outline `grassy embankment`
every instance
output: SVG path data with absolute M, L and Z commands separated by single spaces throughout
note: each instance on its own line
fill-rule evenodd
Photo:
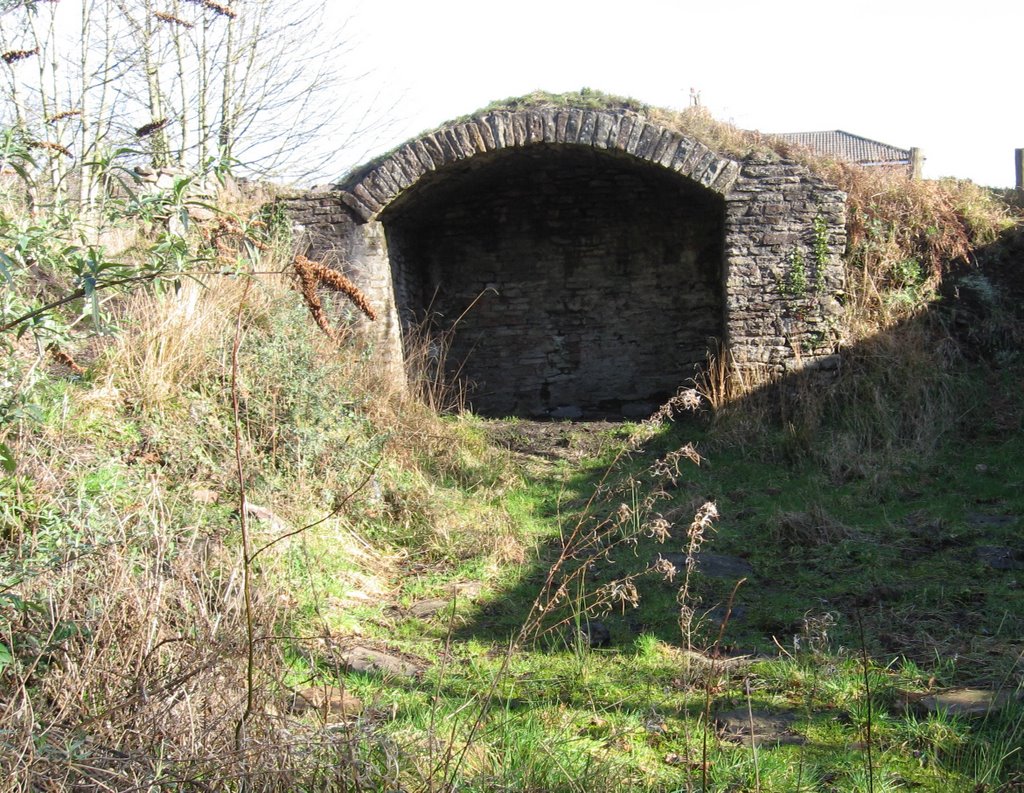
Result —
M 81 789 L 620 790 L 1009 790 L 1021 781 L 1024 710 L 1018 703 L 976 718 L 926 710 L 921 700 L 936 689 L 963 684 L 1019 693 L 1024 612 L 1019 570 L 993 567 L 991 553 L 1017 550 L 1024 512 L 1020 327 L 1005 311 L 1004 283 L 973 270 L 953 311 L 935 303 L 957 260 L 994 240 L 1005 217 L 982 191 L 966 183 L 913 183 L 814 164 L 851 193 L 848 316 L 844 377 L 828 392 L 737 382 L 724 363 L 697 386 L 705 401 L 673 423 L 587 427 L 443 418 L 381 387 L 372 362 L 349 338 L 328 338 L 314 322 L 272 218 L 225 201 L 217 218 L 168 231 L 187 194 L 110 202 L 104 215 L 28 214 L 15 181 L 4 196 L 5 322 L 78 288 L 97 260 L 157 279 L 127 295 L 101 290 L 59 307 L 21 336 L 8 333 L 1 443 L 10 459 L 0 505 L 0 764 L 7 789 Z M 764 145 L 692 112 L 670 120 L 728 151 Z M 381 650 L 408 665 L 384 675 L 353 672 L 344 660 L 356 646 Z M 578 640 L 589 633 L 609 632 L 604 647 Z M 969 335 L 956 320 L 969 308 Z

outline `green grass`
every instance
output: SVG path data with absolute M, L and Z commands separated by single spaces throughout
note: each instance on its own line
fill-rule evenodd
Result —
M 867 414 L 839 405 L 813 432 L 768 420 L 744 437 L 726 417 L 685 417 L 625 455 L 621 449 L 643 426 L 538 426 L 465 417 L 440 419 L 407 409 L 388 426 L 353 386 L 353 371 L 322 350 L 314 356 L 298 302 L 281 295 L 253 319 L 243 357 L 243 437 L 249 500 L 274 509 L 287 529 L 253 521 L 254 547 L 308 525 L 255 559 L 261 702 L 279 713 L 288 688 L 340 684 L 364 702 L 360 720 L 325 727 L 314 714 L 282 722 L 311 765 L 280 786 L 313 790 L 324 773 L 367 790 L 848 790 L 999 791 L 1023 774 L 1024 704 L 981 718 L 925 713 L 915 703 L 927 692 L 954 684 L 1020 689 L 1024 628 L 1022 571 L 989 569 L 978 548 L 1018 545 L 1024 517 L 1024 456 L 1018 371 L 964 367 L 952 384 L 964 409 L 924 446 L 876 443 L 873 434 L 852 432 Z M 16 601 L 0 600 L 7 680 L 21 679 L 34 705 L 52 719 L 47 693 L 93 674 L 75 696 L 93 712 L 112 707 L 119 720 L 97 739 L 141 753 L 167 750 L 173 744 L 138 742 L 131 702 L 154 721 L 177 707 L 156 697 L 149 706 L 134 699 L 140 681 L 159 686 L 178 668 L 199 669 L 195 695 L 241 689 L 237 487 L 224 369 L 211 368 L 164 405 L 138 410 L 93 380 L 53 381 L 42 390 L 43 421 L 26 428 L 17 448 L 24 468 L 0 484 L 4 580 L 27 576 Z M 706 535 L 686 603 L 697 615 L 690 649 L 680 628 L 681 567 L 672 581 L 644 572 L 660 555 L 684 554 L 694 513 L 705 500 L 717 503 L 720 517 Z M 788 714 L 791 743 L 750 748 L 712 726 L 717 713 L 754 710 Z M 424 673 L 409 680 L 346 672 L 337 652 L 357 642 L 421 659 Z M 751 565 L 724 631 L 719 628 L 738 576 L 713 578 L 700 571 L 709 554 L 727 554 Z M 551 566 L 559 563 L 568 589 L 532 631 L 521 633 Z M 609 628 L 608 647 L 585 647 L 573 627 L 590 616 Z M 689 442 L 706 458 L 699 466 L 683 459 L 672 477 L 656 463 Z M 598 609 L 602 591 L 624 576 L 636 586 L 637 604 L 620 599 Z M 593 530 L 604 544 L 563 559 L 563 542 Z M 864 441 L 848 464 L 833 464 L 841 432 Z M 230 754 L 235 710 L 220 715 L 218 752 Z M 458 599 L 427 616 L 414 615 L 424 601 L 450 598 L 458 585 Z M 649 530 L 659 515 L 672 523 L 667 538 Z M 195 499 L 204 487 L 221 494 L 216 504 Z M 82 671 L 70 661 L 101 657 Z M 529 453 L 548 442 L 554 457 Z M 220 665 L 203 666 L 212 647 Z
M 424 743 L 441 722 L 453 742 L 472 741 L 457 775 L 466 789 L 592 790 L 625 778 L 633 789 L 670 790 L 700 789 L 704 761 L 711 790 L 975 790 L 979 779 L 993 785 L 1021 772 L 1021 761 L 1010 742 L 1021 737 L 1021 705 L 1009 706 L 1003 715 L 982 720 L 921 713 L 905 705 L 906 697 L 934 686 L 970 683 L 1007 686 L 1019 679 L 1023 604 L 1015 573 L 987 571 L 974 554 L 976 544 L 1014 544 L 1024 512 L 1024 451 L 1018 437 L 989 437 L 966 446 L 955 437 L 931 460 L 902 460 L 884 475 L 884 488 L 872 477 L 833 483 L 812 456 L 788 462 L 719 443 L 714 429 L 689 421 L 656 438 L 646 451 L 625 460 L 611 487 L 643 471 L 654 456 L 689 440 L 714 450 L 705 466 L 687 468 L 661 509 L 668 514 L 704 497 L 717 501 L 723 519 L 705 551 L 743 556 L 756 571 L 738 592 L 738 613 L 723 635 L 731 651 L 761 658 L 742 671 L 697 669 L 681 649 L 675 584 L 642 579 L 639 608 L 602 615 L 613 636 L 609 649 L 577 648 L 555 635 L 504 654 L 536 596 L 543 574 L 610 459 L 536 467 L 501 494 L 500 504 L 530 551 L 525 562 L 506 569 L 442 559 L 426 575 L 402 582 L 392 601 L 402 608 L 444 592 L 446 582 L 487 575 L 481 602 L 464 602 L 429 619 L 382 619 L 365 635 L 434 662 L 420 682 L 398 684 L 350 674 L 340 678 L 353 690 L 395 715 L 387 728 L 407 743 Z M 794 712 L 801 746 L 761 747 L 757 754 L 707 731 L 703 719 L 709 700 L 712 713 L 737 707 Z M 593 577 L 622 575 L 641 569 L 665 547 L 645 538 L 597 564 Z M 735 582 L 698 577 L 694 588 L 701 612 L 723 604 Z M 863 623 L 870 660 L 870 712 L 865 687 L 859 633 Z M 420 785 L 429 774 L 417 760 L 405 772 Z M 698 635 L 709 646 L 719 630 L 711 623 Z M 869 712 L 872 734 L 870 775 L 865 744 Z M 982 514 L 1017 518 L 979 526 Z M 508 757 L 497 777 L 491 757 Z M 761 442 L 766 453 L 777 441 L 769 436 Z M 679 552 L 679 536 L 668 543 Z

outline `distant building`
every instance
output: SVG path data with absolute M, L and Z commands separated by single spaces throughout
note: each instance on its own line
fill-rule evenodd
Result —
M 839 130 L 828 131 L 773 134 L 771 137 L 806 148 L 819 155 L 845 161 L 869 168 L 882 168 L 896 172 L 903 172 L 912 179 L 921 179 L 921 168 L 924 159 L 919 148 L 904 149 Z

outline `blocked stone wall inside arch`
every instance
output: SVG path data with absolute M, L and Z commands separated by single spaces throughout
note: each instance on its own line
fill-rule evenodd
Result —
M 844 195 L 792 162 L 763 156 L 738 160 L 720 155 L 688 137 L 627 111 L 566 110 L 494 112 L 423 136 L 329 190 L 293 198 L 287 204 L 309 254 L 344 269 L 377 305 L 379 320 L 360 329 L 400 382 L 413 340 L 426 328 L 434 362 L 467 388 L 471 407 L 486 415 L 558 416 L 642 414 L 692 378 L 710 350 L 727 350 L 737 366 L 782 371 L 795 366 L 831 366 L 843 287 L 839 256 L 844 246 Z

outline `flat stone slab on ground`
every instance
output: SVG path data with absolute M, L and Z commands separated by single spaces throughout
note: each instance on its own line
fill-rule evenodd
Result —
M 792 730 L 798 719 L 798 715 L 791 712 L 771 712 L 754 709 L 752 714 L 744 707 L 716 714 L 715 719 L 720 731 L 727 740 L 738 741 L 748 746 L 795 744 L 804 743 L 806 739 Z
M 1024 552 L 1013 548 L 1001 546 L 977 546 L 974 551 L 977 559 L 990 568 L 997 570 L 1017 570 L 1024 569 Z
M 750 563 L 738 557 L 725 554 L 709 553 L 700 553 L 696 558 L 696 569 L 699 574 L 712 578 L 723 578 L 735 580 L 752 575 L 754 571 Z M 682 553 L 667 553 L 660 555 L 676 568 L 678 576 L 684 576 L 686 569 L 686 555 Z M 654 559 L 652 564 L 658 560 Z
M 316 710 L 328 722 L 338 721 L 357 716 L 362 712 L 363 706 L 360 700 L 339 687 L 333 686 L 311 686 L 294 692 L 290 699 L 288 710 L 295 714 L 301 714 Z
M 1011 700 L 1013 694 L 1009 691 L 993 691 L 989 689 L 968 688 L 964 687 L 947 690 L 923 697 L 919 702 L 919 706 L 928 712 L 934 713 L 943 712 L 953 715 L 966 716 L 982 716 L 993 710 L 998 710 Z
M 417 618 L 424 619 L 432 617 L 448 607 L 453 601 L 449 598 L 432 598 L 414 603 L 408 610 L 410 615 Z
M 347 670 L 361 673 L 406 678 L 418 677 L 426 666 L 426 662 L 415 662 L 407 657 L 396 653 L 391 653 L 360 645 L 342 650 L 338 656 Z
M 428 619 L 445 610 L 450 606 L 456 603 L 476 602 L 484 588 L 482 582 L 470 582 L 457 582 L 445 587 L 450 594 L 445 597 L 428 598 L 413 604 L 408 608 L 408 612 L 411 616 L 421 619 Z
M 447 588 L 458 601 L 474 601 L 479 598 L 484 588 L 484 584 L 479 581 L 468 581 L 466 582 L 457 582 L 450 584 Z
M 971 512 L 966 515 L 966 522 L 971 526 L 977 528 L 985 528 L 1009 526 L 1014 524 L 1019 520 L 1018 516 L 1010 515 L 995 515 L 978 512 Z

